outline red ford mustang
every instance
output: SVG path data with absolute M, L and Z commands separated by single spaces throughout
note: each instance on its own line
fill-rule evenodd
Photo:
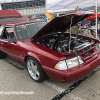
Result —
M 62 16 L 54 18 L 51 22 L 47 23 L 43 21 L 27 21 L 24 19 L 22 17 L 17 11 L 13 10 L 1 10 L 0 13 L 0 25 L 1 23 L 0 32 L 0 58 L 2 58 L 6 55 L 11 57 L 22 63 L 26 66 L 30 76 L 31 76 L 34 81 L 39 82 L 40 82 L 49 77 L 49 78 L 59 82 L 69 82 L 74 81 L 83 77 L 90 73 L 92 71 L 100 65 L 100 61 L 99 46 L 100 41 L 96 39 L 80 35 L 72 34 L 70 32 L 66 32 L 69 28 L 85 18 L 95 13 L 79 12 Z

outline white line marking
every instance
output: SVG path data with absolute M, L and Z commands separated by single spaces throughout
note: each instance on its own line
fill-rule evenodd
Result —
M 65 91 L 66 90 L 48 81 L 44 81 L 45 84 L 52 88 L 61 93 Z M 70 95 L 68 95 L 70 99 L 75 100 L 83 100 L 83 99 L 71 93 L 68 94 Z
M 46 81 L 44 81 L 45 84 L 51 87 L 57 91 L 61 93 L 62 92 L 66 90 L 50 82 Z
M 0 91 L 0 95 L 33 95 L 35 93 L 32 91 L 26 92 L 22 91 Z

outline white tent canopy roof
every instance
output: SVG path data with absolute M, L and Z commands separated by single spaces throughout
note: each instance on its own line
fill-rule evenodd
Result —
M 93 0 L 56 0 L 49 2 L 47 1 L 49 0 L 47 0 L 46 7 L 47 10 L 53 10 L 66 9 L 75 9 L 78 5 L 78 8 L 82 8 L 86 7 L 95 6 L 95 2 L 97 1 Z M 98 4 L 100 4 L 100 0 L 98 0 Z

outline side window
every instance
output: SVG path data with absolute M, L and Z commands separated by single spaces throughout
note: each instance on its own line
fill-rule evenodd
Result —
M 13 27 L 5 27 L 3 33 L 1 35 L 1 39 L 10 39 L 15 37 L 13 29 Z

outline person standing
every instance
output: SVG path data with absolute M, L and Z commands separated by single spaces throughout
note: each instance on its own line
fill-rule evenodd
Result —
M 53 15 L 52 13 L 51 20 L 54 19 L 54 13 Z
M 47 20 L 47 18 L 44 14 L 43 18 L 46 22 Z

